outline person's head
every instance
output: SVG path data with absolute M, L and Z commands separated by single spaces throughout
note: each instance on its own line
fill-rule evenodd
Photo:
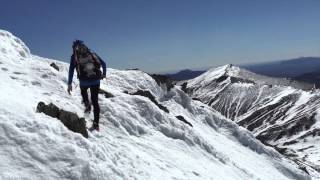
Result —
M 73 50 L 79 52 L 81 54 L 83 54 L 89 51 L 89 48 L 85 45 L 83 41 L 79 40 L 75 40 L 74 42 L 73 40 L 73 44 L 72 46 Z
M 84 44 L 85 43 L 81 40 L 75 40 L 74 42 L 73 40 L 72 48 L 75 49 L 80 45 Z

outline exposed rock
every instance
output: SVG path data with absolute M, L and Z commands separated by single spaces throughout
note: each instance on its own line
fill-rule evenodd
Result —
M 224 76 L 221 76 L 217 79 L 216 80 L 215 79 L 216 83 L 220 83 L 224 81 L 229 78 L 231 83 L 248 83 L 255 84 L 255 82 L 250 80 L 237 77 L 235 77 L 227 75 L 222 75 Z
M 45 105 L 45 103 L 43 102 L 39 102 L 37 106 L 37 112 L 41 113 L 42 112 L 47 115 L 51 117 L 56 118 L 59 116 L 59 108 L 53 104 L 51 102 L 49 105 Z
M 194 126 L 189 122 L 186 120 L 185 119 L 183 116 L 179 115 L 180 116 L 176 116 L 176 118 L 185 123 L 192 127 Z
M 285 136 L 290 137 L 306 129 L 308 129 L 313 125 L 316 123 L 315 117 L 315 113 L 308 117 L 303 117 L 295 122 L 294 124 L 290 123 L 285 124 L 281 126 L 269 128 L 269 129 L 259 134 L 256 138 L 263 142 L 263 143 L 272 140 L 277 140 L 282 138 Z M 307 136 L 309 136 L 313 134 L 311 133 L 306 133 L 305 135 L 300 137 L 301 140 Z
M 52 67 L 58 71 L 59 71 L 59 67 L 54 63 L 51 63 L 50 66 Z
M 60 109 L 55 105 L 51 103 L 48 105 L 47 105 L 43 102 L 39 102 L 37 106 L 37 112 L 42 113 L 42 112 L 47 115 L 51 117 L 59 119 L 68 129 L 74 132 L 82 134 L 84 137 L 88 138 L 88 133 L 86 127 L 86 122 L 84 118 L 80 118 L 74 113 Z
M 163 75 L 153 74 L 149 74 L 157 83 L 160 87 L 161 84 L 165 84 L 167 88 L 167 91 L 171 91 L 169 90 L 174 87 L 174 81 L 168 77 Z
M 320 134 L 320 128 L 315 127 L 316 121 L 316 116 L 318 116 L 318 110 L 320 106 L 320 96 L 317 89 L 307 92 L 300 91 L 306 89 L 310 89 L 310 85 L 289 79 L 267 77 L 256 74 L 234 67 L 234 68 L 229 67 L 216 69 L 219 71 L 211 71 L 203 76 L 196 79 L 185 82 L 181 88 L 191 96 L 193 100 L 200 100 L 231 120 L 235 120 L 238 124 L 246 128 L 254 133 L 256 138 L 266 145 L 274 147 L 282 154 L 286 156 L 290 159 L 298 159 L 309 164 L 311 168 L 317 169 L 314 164 L 314 160 L 302 158 L 311 152 L 316 151 L 316 147 L 310 147 L 307 152 L 302 151 L 298 151 L 297 145 L 301 144 L 301 148 L 309 147 L 307 143 L 309 139 L 315 140 L 319 138 Z
M 192 100 L 197 101 L 198 101 L 202 102 L 200 98 L 192 98 Z
M 230 76 L 230 79 L 231 83 L 244 83 L 257 84 L 255 82 L 250 80 L 237 77 L 234 77 Z
M 106 91 L 100 88 L 99 93 L 99 94 L 103 94 L 105 97 L 106 98 L 111 98 L 115 96 L 109 92 Z
M 138 72 L 139 68 L 130 68 L 128 69 L 124 69 L 128 71 L 133 70 L 137 70 Z
M 315 137 L 316 136 L 320 136 L 320 129 L 318 128 L 314 129 L 313 130 L 306 133 L 302 136 L 301 136 L 297 139 L 303 139 L 310 136 Z M 309 125 L 307 124 L 308 127 L 312 121 L 310 121 L 309 121 Z M 312 119 L 314 120 L 316 119 Z M 313 121 L 314 122 L 316 121 Z
M 283 143 L 284 146 L 286 146 L 298 143 L 298 141 L 297 140 L 294 140 L 290 141 Z
M 137 92 L 130 94 L 133 95 L 138 95 L 143 96 L 148 98 L 157 106 L 162 110 L 166 112 L 167 113 L 169 113 L 169 110 L 165 107 L 158 103 L 153 95 L 148 91 L 138 90 Z
M 222 82 L 228 78 L 228 76 L 226 75 L 224 75 L 222 76 L 217 79 L 216 80 L 217 84 L 218 83 Z
M 181 90 L 185 92 L 186 94 L 187 92 L 187 84 L 189 83 L 185 82 L 181 85 Z

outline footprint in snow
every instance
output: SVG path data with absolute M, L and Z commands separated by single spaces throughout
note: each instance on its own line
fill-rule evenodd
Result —
M 20 72 L 13 72 L 13 74 L 18 75 L 26 75 L 26 73 Z
M 37 81 L 32 81 L 31 84 L 35 86 L 41 86 L 41 83 Z
M 0 68 L 4 71 L 8 71 L 8 69 L 6 68 Z

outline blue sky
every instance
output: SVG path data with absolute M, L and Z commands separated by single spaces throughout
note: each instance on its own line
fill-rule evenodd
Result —
M 65 61 L 69 61 L 71 53 L 71 44 L 74 39 L 82 39 L 92 49 L 107 61 L 108 66 L 116 69 L 137 68 L 150 72 L 162 72 L 189 68 L 193 69 L 209 67 L 227 64 L 256 63 L 265 61 L 276 60 L 305 56 L 320 56 L 320 0 L 314 0 L 164 0 L 37 0 L 2 0 L 0 10 L 0 29 L 8 30 L 21 38 L 29 47 L 33 54 Z

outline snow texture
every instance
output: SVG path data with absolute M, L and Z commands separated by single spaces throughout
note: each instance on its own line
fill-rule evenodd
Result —
M 85 116 L 88 127 L 91 123 L 92 115 L 84 115 L 78 82 L 74 82 L 72 96 L 68 95 L 66 91 L 68 64 L 58 61 L 39 57 L 31 54 L 23 42 L 8 32 L 0 30 L 0 85 L 1 89 L 0 98 L 0 179 L 129 179 L 197 179 L 240 180 L 259 179 L 264 180 L 309 179 L 313 178 L 297 168 L 293 162 L 285 158 L 273 149 L 265 146 L 255 139 L 250 132 L 224 117 L 207 105 L 194 101 L 178 88 L 174 87 L 168 92 L 165 86 L 160 86 L 147 74 L 140 71 L 124 71 L 112 69 L 107 70 L 107 80 L 102 82 L 101 89 L 114 94 L 112 98 L 99 97 L 101 109 L 100 132 L 93 132 L 88 139 L 79 134 L 69 131 L 61 122 L 42 113 L 36 113 L 36 106 L 39 101 L 51 102 L 65 110 L 77 113 L 81 117 Z M 163 111 L 146 97 L 128 94 L 123 91 L 134 92 L 138 90 L 150 91 L 158 102 L 169 109 L 169 114 Z M 182 116 L 193 125 L 193 128 L 177 119 L 176 116 Z M 53 62 L 59 67 L 59 72 L 49 65 Z
M 256 137 L 264 143 L 276 148 L 285 155 L 299 164 L 302 168 L 306 168 L 309 173 L 320 178 L 319 174 L 320 170 L 320 155 L 319 151 L 320 147 L 320 130 L 319 125 L 320 93 L 319 89 L 312 89 L 308 84 L 281 78 L 272 78 L 256 74 L 231 65 L 228 65 L 212 69 L 194 79 L 182 83 L 187 83 L 186 90 L 191 97 L 198 99 L 212 107 L 226 117 L 233 120 L 242 126 L 253 132 Z

